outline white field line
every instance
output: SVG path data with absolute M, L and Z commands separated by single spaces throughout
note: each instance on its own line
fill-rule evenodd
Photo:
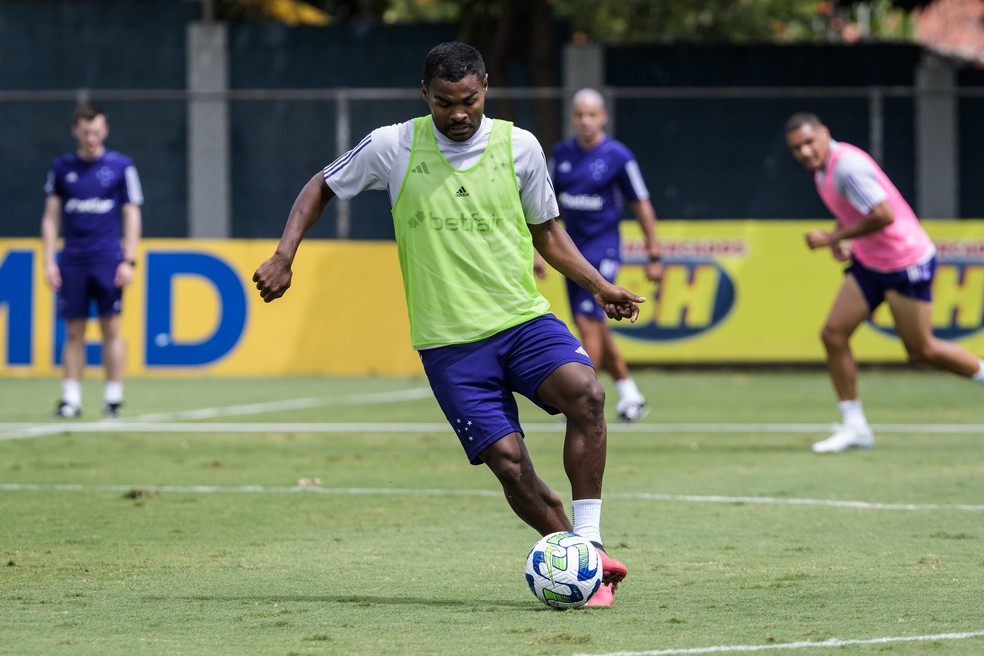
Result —
M 793 650 L 829 647 L 842 647 L 858 645 L 875 645 L 906 642 L 931 642 L 947 640 L 960 640 L 984 637 L 984 631 L 973 631 L 971 632 L 948 633 L 914 636 L 895 636 L 866 639 L 840 639 L 834 638 L 816 642 L 798 642 L 761 645 L 722 645 L 705 647 L 613 652 L 598 654 L 575 654 L 572 656 L 675 656 L 724 653 L 747 653 L 771 650 Z
M 183 418 L 199 418 L 262 413 L 277 410 L 343 403 L 338 399 L 297 399 L 297 400 L 218 409 L 213 408 L 175 413 L 171 415 L 147 415 L 125 420 L 111 419 L 92 421 L 65 420 L 40 424 L 22 423 L 0 423 L 0 441 L 38 437 L 55 434 L 105 432 L 219 433 L 297 432 L 302 433 L 399 433 L 444 432 L 449 431 L 448 424 L 441 422 L 394 423 L 386 422 L 171 422 L 166 419 Z M 733 433 L 747 434 L 778 433 L 811 434 L 831 431 L 831 424 L 757 423 L 705 423 L 619 424 L 613 423 L 608 426 L 609 433 L 710 433 L 714 434 Z M 882 434 L 964 434 L 984 435 L 984 424 L 872 424 L 874 432 Z M 360 397 L 362 403 L 380 403 L 417 398 L 428 395 L 416 390 L 409 390 L 398 396 L 394 393 Z M 563 432 L 567 427 L 560 421 L 549 423 L 528 423 L 523 425 L 527 432 Z
M 261 414 L 269 412 L 307 408 L 344 405 L 351 406 L 379 404 L 430 397 L 432 393 L 428 386 L 403 390 L 342 396 L 301 398 L 231 406 L 205 408 L 167 413 L 152 413 L 140 415 L 127 419 L 125 423 L 163 422 Z M 0 440 L 23 439 L 68 432 L 85 432 L 107 430 L 105 426 L 120 425 L 120 421 L 116 419 L 104 419 L 92 422 L 75 422 L 71 420 L 61 420 L 38 424 L 0 424 Z M 74 430 L 70 426 L 89 427 Z
M 314 485 L 280 486 L 249 485 L 243 486 L 223 486 L 201 485 L 182 486 L 168 485 L 106 485 L 9 483 L 0 485 L 0 492 L 40 491 L 89 492 L 127 492 L 135 490 L 166 493 L 243 494 L 294 494 L 303 493 L 342 496 L 367 495 L 493 497 L 499 498 L 502 490 L 463 489 L 371 488 L 331 488 Z M 763 497 L 742 497 L 632 493 L 606 493 L 604 498 L 612 500 L 625 500 L 693 503 L 784 505 L 861 509 L 867 510 L 920 511 L 954 510 L 976 512 L 984 512 L 984 505 L 954 504 L 925 504 L 866 502 L 862 501 Z

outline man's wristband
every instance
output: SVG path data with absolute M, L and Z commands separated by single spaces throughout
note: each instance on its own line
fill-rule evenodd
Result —
M 662 259 L 661 255 L 657 254 L 653 255 L 652 254 L 648 256 L 648 261 L 651 262 L 660 262 L 663 260 Z

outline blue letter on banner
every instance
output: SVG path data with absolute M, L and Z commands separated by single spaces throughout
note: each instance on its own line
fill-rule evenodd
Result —
M 33 251 L 9 251 L 0 268 L 0 308 L 7 306 L 7 365 L 31 365 L 33 297 Z
M 211 363 L 227 355 L 237 343 L 245 329 L 246 317 L 246 295 L 238 275 L 229 265 L 213 255 L 197 252 L 148 252 L 146 305 L 147 309 L 146 328 L 146 365 L 151 366 L 196 366 Z M 172 333 L 173 308 L 181 301 L 172 297 L 172 282 L 175 276 L 198 276 L 213 284 L 221 305 L 218 323 L 213 334 L 205 340 L 195 343 L 176 343 Z

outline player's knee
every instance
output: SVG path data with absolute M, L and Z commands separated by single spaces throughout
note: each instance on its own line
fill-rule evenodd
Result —
M 820 331 L 820 338 L 824 345 L 828 347 L 837 346 L 841 346 L 847 342 L 848 336 L 845 332 L 830 324 L 825 324 Z
M 925 343 L 914 345 L 906 345 L 906 350 L 908 361 L 914 364 L 934 363 L 937 358 L 937 352 L 934 345 L 930 343 Z
M 479 455 L 482 459 L 504 486 L 513 487 L 524 479 L 523 472 L 529 467 L 528 456 L 512 437 L 507 437 L 497 441 Z
M 580 385 L 576 388 L 573 401 L 573 407 L 580 410 L 589 415 L 603 414 L 606 397 L 606 394 L 603 387 L 595 376 L 586 377 Z

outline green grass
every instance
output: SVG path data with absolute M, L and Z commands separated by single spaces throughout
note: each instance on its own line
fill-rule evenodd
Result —
M 134 379 L 127 382 L 126 418 L 299 399 L 322 399 L 309 407 L 199 418 L 181 415 L 179 422 L 240 422 L 251 430 L 179 432 L 147 430 L 68 432 L 63 427 L 95 424 L 99 382 L 86 382 L 86 418 L 60 423 L 47 417 L 59 390 L 57 380 L 0 379 L 0 580 L 0 654 L 495 654 L 726 653 L 723 647 L 784 647 L 770 653 L 824 656 L 863 654 L 977 656 L 984 653 L 984 637 L 908 641 L 899 638 L 984 632 L 984 428 L 971 432 L 877 430 L 887 424 L 984 424 L 984 388 L 934 371 L 863 371 L 862 393 L 879 442 L 872 451 L 816 457 L 808 449 L 837 415 L 829 382 L 821 371 L 644 371 L 637 377 L 653 409 L 642 430 L 611 425 L 602 528 L 607 547 L 631 569 L 611 608 L 557 612 L 539 604 L 525 586 L 522 562 L 537 536 L 512 515 L 488 470 L 468 465 L 450 429 L 427 427 L 444 421 L 422 379 Z M 568 498 L 560 457 L 563 425 L 523 402 L 528 444 L 541 476 Z M 391 432 L 308 432 L 275 426 L 254 433 L 252 426 L 277 423 L 378 422 L 409 427 Z M 817 424 L 816 431 L 743 430 L 740 424 Z M 685 424 L 735 423 L 734 430 L 695 432 Z M 833 638 L 875 642 L 838 647 L 808 645 Z M 419 389 L 418 397 L 388 401 L 373 395 Z M 30 425 L 40 433 L 28 438 L 14 423 Z

